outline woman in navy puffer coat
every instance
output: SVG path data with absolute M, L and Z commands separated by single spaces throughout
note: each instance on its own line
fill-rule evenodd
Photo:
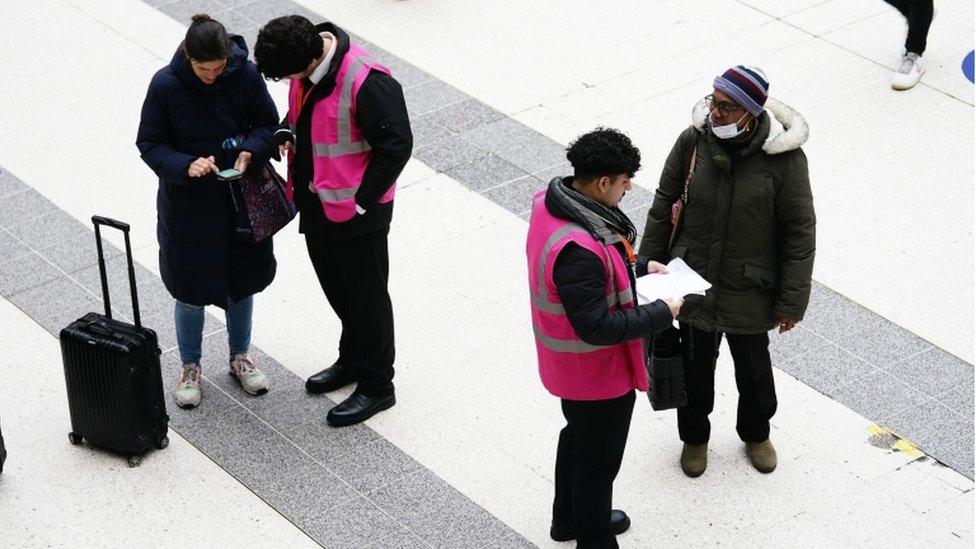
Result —
M 231 371 L 249 394 L 264 394 L 269 383 L 248 356 L 253 295 L 263 290 L 274 278 L 276 267 L 271 239 L 256 244 L 238 229 L 247 227 L 243 206 L 233 199 L 229 182 L 217 180 L 215 172 L 229 168 L 259 169 L 269 161 L 278 114 L 262 77 L 247 57 L 247 46 L 240 36 L 228 35 L 222 25 L 208 16 L 196 14 L 183 42 L 168 65 L 157 72 L 151 81 L 142 110 L 137 142 L 142 158 L 159 177 L 157 201 L 160 272 L 167 289 L 177 301 L 175 309 L 176 331 L 183 367 L 176 392 L 177 405 L 195 407 L 200 401 L 199 382 L 204 306 L 210 304 L 226 309 Z

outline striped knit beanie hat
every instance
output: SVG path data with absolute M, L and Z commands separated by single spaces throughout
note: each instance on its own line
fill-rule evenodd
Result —
M 713 84 L 714 89 L 721 91 L 726 94 L 754 116 L 758 116 L 763 110 L 767 98 L 769 83 L 765 74 L 762 70 L 756 67 L 749 67 L 742 65 L 738 65 L 727 70 L 721 75 L 715 78 Z

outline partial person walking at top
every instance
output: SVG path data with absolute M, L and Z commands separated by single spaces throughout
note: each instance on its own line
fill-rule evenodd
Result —
M 315 25 L 298 15 L 276 18 L 260 29 L 254 53 L 260 71 L 270 79 L 290 79 L 289 110 L 276 136 L 282 154 L 288 153 L 288 182 L 300 213 L 300 231 L 305 237 L 308 253 L 325 296 L 343 325 L 336 363 L 307 379 L 306 388 L 311 393 L 330 392 L 353 383 L 359 383 L 352 395 L 329 411 L 326 419 L 331 426 L 352 425 L 394 405 L 394 318 L 388 287 L 389 265 L 388 238 L 393 210 L 396 181 L 412 154 L 412 135 L 402 89 L 389 70 L 350 40 L 349 34 L 330 22 Z
M 638 256 L 662 262 L 679 257 L 714 286 L 704 296 L 688 295 L 678 318 L 685 366 L 687 406 L 677 409 L 679 437 L 684 443 L 679 464 L 687 476 L 696 477 L 705 472 L 714 396 L 714 372 L 721 337 L 728 337 L 739 395 L 736 429 L 756 470 L 772 473 L 778 462 L 770 437 L 770 420 L 778 408 L 766 333 L 777 326 L 784 333 L 802 320 L 809 301 L 815 249 L 815 216 L 805 154 L 801 148 L 809 132 L 801 114 L 767 96 L 769 84 L 765 74 L 757 68 L 739 65 L 714 78 L 714 91 L 693 109 L 693 125 L 681 133 L 667 158 L 645 228 Z M 672 205 L 683 200 L 683 217 L 672 247 Z M 686 186 L 688 172 L 694 173 Z
M 906 19 L 908 26 L 908 30 L 901 63 L 898 70 L 893 74 L 891 84 L 893 89 L 900 90 L 906 90 L 915 86 L 925 71 L 925 62 L 922 56 L 926 50 L 928 33 L 934 14 L 934 7 L 933 0 L 884 0 L 889 4 L 895 7 Z
M 560 433 L 555 466 L 555 493 L 550 537 L 558 542 L 576 539 L 580 548 L 618 547 L 615 536 L 627 530 L 631 521 L 623 511 L 612 509 L 613 483 L 621 465 L 635 399 L 634 389 L 648 390 L 648 378 L 645 366 L 644 339 L 669 327 L 681 306 L 681 301 L 637 305 L 635 289 L 635 226 L 618 206 L 640 164 L 640 153 L 627 136 L 615 130 L 599 128 L 573 141 L 566 153 L 575 173 L 572 177 L 556 178 L 534 197 L 526 248 L 527 254 L 532 317 L 540 375 L 545 388 L 559 399 L 567 424 Z M 644 261 L 638 274 L 667 271 L 662 264 Z
M 176 403 L 182 407 L 195 407 L 201 400 L 200 384 L 204 306 L 212 304 L 225 309 L 230 355 L 230 371 L 248 394 L 263 394 L 270 384 L 249 355 L 254 294 L 261 292 L 275 278 L 276 266 L 271 238 L 255 244 L 249 235 L 240 233 L 242 209 L 236 206 L 230 183 L 217 179 L 216 172 L 230 167 L 244 172 L 264 168 L 274 148 L 273 135 L 279 116 L 263 79 L 248 58 L 247 47 L 242 37 L 228 34 L 222 24 L 201 13 L 195 17 L 169 64 L 153 76 L 143 105 L 137 140 L 143 161 L 159 176 L 157 232 L 161 279 L 176 301 L 174 317 L 179 351 L 183 365 L 175 393 Z

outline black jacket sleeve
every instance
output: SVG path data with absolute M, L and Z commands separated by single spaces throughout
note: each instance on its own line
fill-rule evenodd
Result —
M 557 290 L 570 323 L 576 333 L 583 341 L 592 345 L 611 345 L 647 336 L 661 331 L 671 325 L 673 319 L 669 307 L 661 300 L 626 310 L 610 311 L 606 299 L 606 280 L 602 261 L 590 251 L 573 244 L 568 244 L 557 257 L 553 275 Z
M 356 199 L 358 205 L 367 210 L 385 194 L 396 180 L 411 157 L 413 141 L 407 110 L 401 86 L 393 77 L 378 71 L 372 71 L 365 79 L 357 94 L 355 118 L 372 150 L 371 160 L 365 171 Z
M 172 143 L 168 106 L 160 94 L 160 76 L 156 75 L 150 85 L 142 108 L 136 143 L 143 160 L 162 180 L 177 184 L 183 184 L 188 182 L 187 168 L 197 157 L 178 151 Z

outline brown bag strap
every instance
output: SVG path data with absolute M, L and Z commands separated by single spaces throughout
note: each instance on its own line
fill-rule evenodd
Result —
M 682 220 L 684 207 L 688 201 L 689 188 L 695 174 L 697 159 L 698 140 L 696 135 L 686 156 L 686 172 L 682 194 L 679 200 L 672 205 L 672 229 L 668 245 L 669 253 L 677 237 Z

